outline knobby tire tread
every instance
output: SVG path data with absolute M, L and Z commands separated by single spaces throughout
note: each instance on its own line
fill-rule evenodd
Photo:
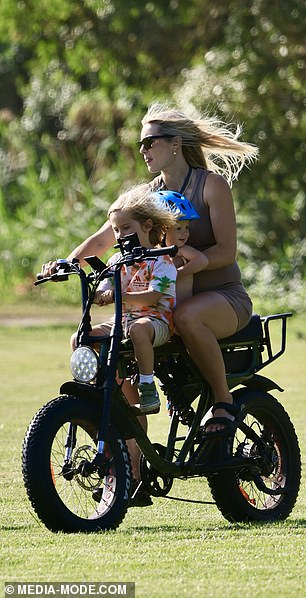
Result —
M 63 395 L 54 399 L 42 407 L 33 418 L 26 432 L 22 450 L 22 470 L 25 487 L 30 501 L 35 512 L 48 529 L 55 532 L 61 531 L 70 533 L 77 532 L 91 532 L 113 530 L 117 528 L 123 520 L 127 511 L 131 482 L 131 466 L 129 453 L 125 441 L 121 439 L 116 429 L 111 427 L 109 441 L 117 467 L 118 487 L 115 503 L 105 515 L 96 519 L 87 519 L 78 516 L 68 509 L 57 494 L 49 465 L 52 442 L 61 426 L 73 419 L 83 423 L 90 429 L 96 432 L 101 418 L 99 404 L 90 400 L 68 395 Z
M 256 417 L 257 414 L 269 413 L 282 439 L 282 451 L 286 451 L 284 458 L 287 462 L 288 478 L 286 485 L 288 485 L 288 492 L 275 508 L 261 510 L 256 508 L 243 495 L 239 488 L 239 483 L 234 473 L 229 472 L 212 475 L 208 479 L 211 492 L 217 506 L 224 518 L 231 522 L 263 522 L 283 520 L 288 517 L 294 507 L 298 496 L 301 474 L 301 456 L 297 437 L 292 423 L 283 406 L 270 394 L 260 391 L 246 392 L 238 395 L 237 403 L 245 406 L 246 412 Z

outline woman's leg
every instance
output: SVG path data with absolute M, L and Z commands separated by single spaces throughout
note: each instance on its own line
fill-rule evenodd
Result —
M 202 293 L 194 296 L 177 307 L 174 314 L 175 326 L 193 360 L 212 388 L 215 402 L 232 403 L 232 397 L 228 388 L 224 363 L 221 351 L 217 340 L 234 334 L 237 328 L 238 322 L 237 316 L 234 310 L 227 300 L 219 293 L 211 291 Z M 225 410 L 219 409 L 214 412 L 214 417 L 225 417 L 229 419 L 234 419 Z M 211 425 L 207 427 L 207 432 L 213 432 L 223 428 L 219 424 Z
M 192 297 L 193 285 L 193 275 L 189 275 L 177 279 L 176 284 L 176 302 L 178 306 L 183 301 Z

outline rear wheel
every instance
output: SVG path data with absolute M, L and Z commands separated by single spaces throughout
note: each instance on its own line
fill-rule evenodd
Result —
M 65 395 L 53 400 L 42 408 L 34 417 L 27 431 L 23 447 L 22 459 L 24 482 L 29 498 L 36 513 L 46 526 L 53 531 L 76 532 L 93 532 L 101 530 L 115 529 L 122 522 L 127 510 L 131 484 L 131 470 L 129 454 L 125 443 L 114 428 L 110 429 L 106 453 L 106 461 L 102 470 L 91 470 L 86 464 L 91 463 L 97 453 L 96 445 L 100 416 L 100 409 L 96 403 L 83 399 Z M 72 445 L 72 452 L 70 458 L 65 460 L 68 444 Z
M 274 521 L 286 519 L 294 507 L 298 495 L 301 473 L 301 462 L 298 441 L 294 428 L 287 413 L 279 402 L 266 392 L 248 392 L 235 400 L 240 403 L 245 414 L 244 423 L 259 436 L 260 441 L 256 442 L 250 433 L 246 430 L 237 429 L 234 435 L 228 438 L 227 454 L 233 457 L 254 457 L 258 465 L 252 468 L 244 467 L 239 473 L 225 472 L 210 476 L 209 483 L 214 500 L 225 518 L 231 521 Z M 265 489 L 271 490 L 270 495 Z

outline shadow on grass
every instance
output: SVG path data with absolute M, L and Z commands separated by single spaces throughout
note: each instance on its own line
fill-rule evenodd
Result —
M 162 532 L 167 533 L 192 533 L 190 534 L 200 533 L 204 531 L 209 532 L 227 532 L 230 534 L 236 531 L 250 531 L 248 530 L 279 528 L 280 530 L 289 529 L 292 531 L 306 527 L 306 519 L 291 519 L 286 521 L 270 522 L 258 522 L 224 523 L 211 525 L 194 526 L 174 525 L 162 524 L 154 526 L 147 525 L 141 526 L 137 525 L 135 526 L 131 525 L 128 529 L 122 530 L 118 530 L 120 534 L 124 534 L 128 535 L 134 532 L 153 534 Z
M 0 525 L 0 531 L 4 531 L 2 532 L 9 531 L 20 531 L 25 532 L 23 531 L 28 531 L 33 527 L 33 523 L 32 525 L 28 524 L 19 524 L 21 525 L 16 524 L 12 524 L 10 525 Z
M 121 529 L 120 526 L 117 530 L 99 531 L 88 534 L 90 535 L 110 533 L 115 535 L 128 536 L 135 533 L 146 533 L 148 536 L 162 533 L 175 534 L 189 534 L 193 535 L 204 532 L 216 534 L 216 531 L 231 534 L 234 532 L 246 532 L 258 529 L 273 529 L 278 528 L 283 532 L 284 528 L 291 531 L 304 529 L 306 526 L 306 519 L 291 519 L 286 521 L 268 522 L 223 523 L 205 526 L 171 525 L 167 524 L 153 525 L 131 525 L 126 529 Z M 12 524 L 10 525 L 0 525 L 0 531 L 5 532 L 28 532 L 33 528 L 33 524 Z M 37 531 L 42 528 L 47 529 L 40 523 L 36 523 L 37 527 Z M 72 536 L 73 532 L 66 535 Z

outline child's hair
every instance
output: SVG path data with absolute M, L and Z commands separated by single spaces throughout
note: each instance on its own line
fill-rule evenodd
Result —
M 123 211 L 128 213 L 132 219 L 137 221 L 141 224 L 151 218 L 153 225 L 149 235 L 150 242 L 155 246 L 161 243 L 165 235 L 167 228 L 175 225 L 177 221 L 176 216 L 168 210 L 161 207 L 160 203 L 156 201 L 152 195 L 152 191 L 149 189 L 147 184 L 141 184 L 120 195 L 116 201 L 111 205 L 108 211 L 108 220 L 111 214 L 118 211 Z

